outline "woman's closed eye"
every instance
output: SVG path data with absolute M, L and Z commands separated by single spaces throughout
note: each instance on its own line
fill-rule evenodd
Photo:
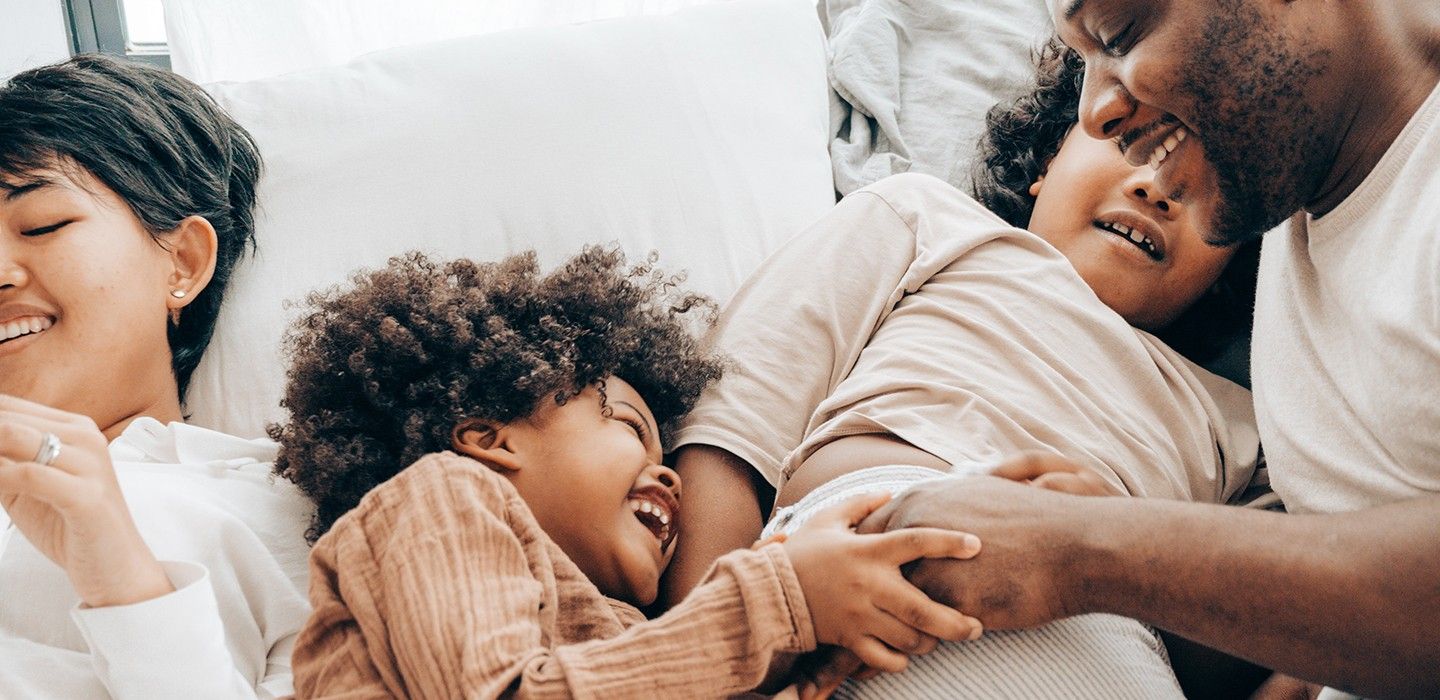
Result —
M 21 231 L 21 235 L 27 237 L 33 237 L 42 236 L 57 231 L 73 222 L 73 220 L 66 220 L 50 225 Z

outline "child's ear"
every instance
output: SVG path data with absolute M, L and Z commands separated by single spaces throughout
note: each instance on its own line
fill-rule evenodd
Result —
M 1045 177 L 1043 173 L 1038 175 L 1035 181 L 1030 186 L 1028 190 L 1031 197 L 1037 197 L 1041 190 Z
M 452 448 L 457 452 L 477 460 L 497 471 L 518 471 L 521 467 L 521 462 L 511 444 L 508 425 L 494 421 L 476 418 L 467 418 L 457 423 L 452 432 Z

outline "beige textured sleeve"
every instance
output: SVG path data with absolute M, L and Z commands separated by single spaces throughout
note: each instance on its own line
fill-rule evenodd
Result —
M 524 697 L 563 697 L 566 688 L 577 698 L 662 697 L 720 698 L 752 690 L 762 682 L 776 653 L 802 653 L 816 647 L 811 618 L 798 581 L 781 544 L 769 544 L 756 551 L 738 550 L 718 560 L 703 584 L 690 593 L 683 602 L 655 620 L 633 626 L 619 637 L 556 648 L 551 658 L 527 667 L 520 695 Z
M 862 190 L 847 197 L 816 224 L 787 242 L 751 276 L 728 304 L 711 336 L 713 345 L 731 360 L 726 375 L 706 392 L 675 436 L 675 446 L 698 443 L 724 448 L 752 465 L 772 485 L 779 485 L 782 461 L 804 438 L 815 408 L 850 371 L 875 328 L 904 293 L 903 282 L 916 254 L 915 234 L 882 197 Z
M 429 457 L 379 489 L 318 544 L 314 554 L 312 596 L 317 611 L 302 634 L 295 658 L 297 697 L 412 697 L 419 698 L 718 697 L 746 690 L 759 683 L 774 653 L 814 648 L 810 616 L 792 568 L 779 545 L 754 552 L 738 552 L 719 561 L 707 582 L 682 604 L 659 619 L 633 626 L 620 637 L 551 648 L 537 615 L 544 587 L 532 574 L 523 544 L 506 522 L 506 496 L 481 479 Z

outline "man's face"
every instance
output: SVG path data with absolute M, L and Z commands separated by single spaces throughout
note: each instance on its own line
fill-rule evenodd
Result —
M 1264 0 L 1050 0 L 1061 39 L 1085 56 L 1086 72 L 1080 107 L 1080 123 L 1095 138 L 1117 138 L 1131 164 L 1160 161 L 1156 181 L 1161 192 L 1172 196 L 1180 183 L 1204 179 L 1202 169 L 1213 170 L 1220 195 L 1210 230 L 1214 244 L 1251 240 L 1302 208 L 1317 194 L 1340 145 L 1332 95 L 1336 88 L 1326 83 L 1333 57 L 1311 34 L 1309 8 L 1293 9 L 1294 4 Z M 1156 151 L 1181 130 L 1187 132 L 1173 152 Z

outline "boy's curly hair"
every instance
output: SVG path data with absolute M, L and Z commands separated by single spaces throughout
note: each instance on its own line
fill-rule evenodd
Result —
M 621 251 L 592 246 L 543 277 L 533 251 L 489 264 L 462 259 L 441 263 L 415 252 L 392 258 L 385 268 L 353 275 L 350 285 L 312 293 L 306 300 L 312 309 L 288 333 L 286 343 L 292 364 L 283 403 L 293 419 L 267 430 L 280 444 L 275 471 L 298 485 L 318 506 L 308 537 L 313 543 L 371 490 L 426 454 L 451 448 L 452 429 L 466 417 L 506 422 L 532 414 L 542 399 L 562 403 L 613 374 L 630 382 L 649 404 L 663 432 L 672 428 L 723 370 L 720 359 L 702 350 L 686 319 L 713 322 L 715 306 L 706 296 L 676 291 L 678 280 L 653 267 L 654 255 L 646 264 L 628 267 Z
M 1084 61 L 1079 53 L 1053 37 L 1034 53 L 1035 79 L 1027 92 L 1011 102 L 1000 102 L 987 113 L 985 130 L 980 140 L 972 182 L 974 198 L 1014 227 L 1028 228 L 1035 201 L 1028 188 L 1044 173 L 1070 131 L 1077 124 L 1080 97 L 1084 76 Z M 1259 252 L 1259 240 L 1241 245 L 1213 288 L 1156 335 L 1180 353 L 1201 364 L 1216 358 L 1234 341 L 1251 333 Z

